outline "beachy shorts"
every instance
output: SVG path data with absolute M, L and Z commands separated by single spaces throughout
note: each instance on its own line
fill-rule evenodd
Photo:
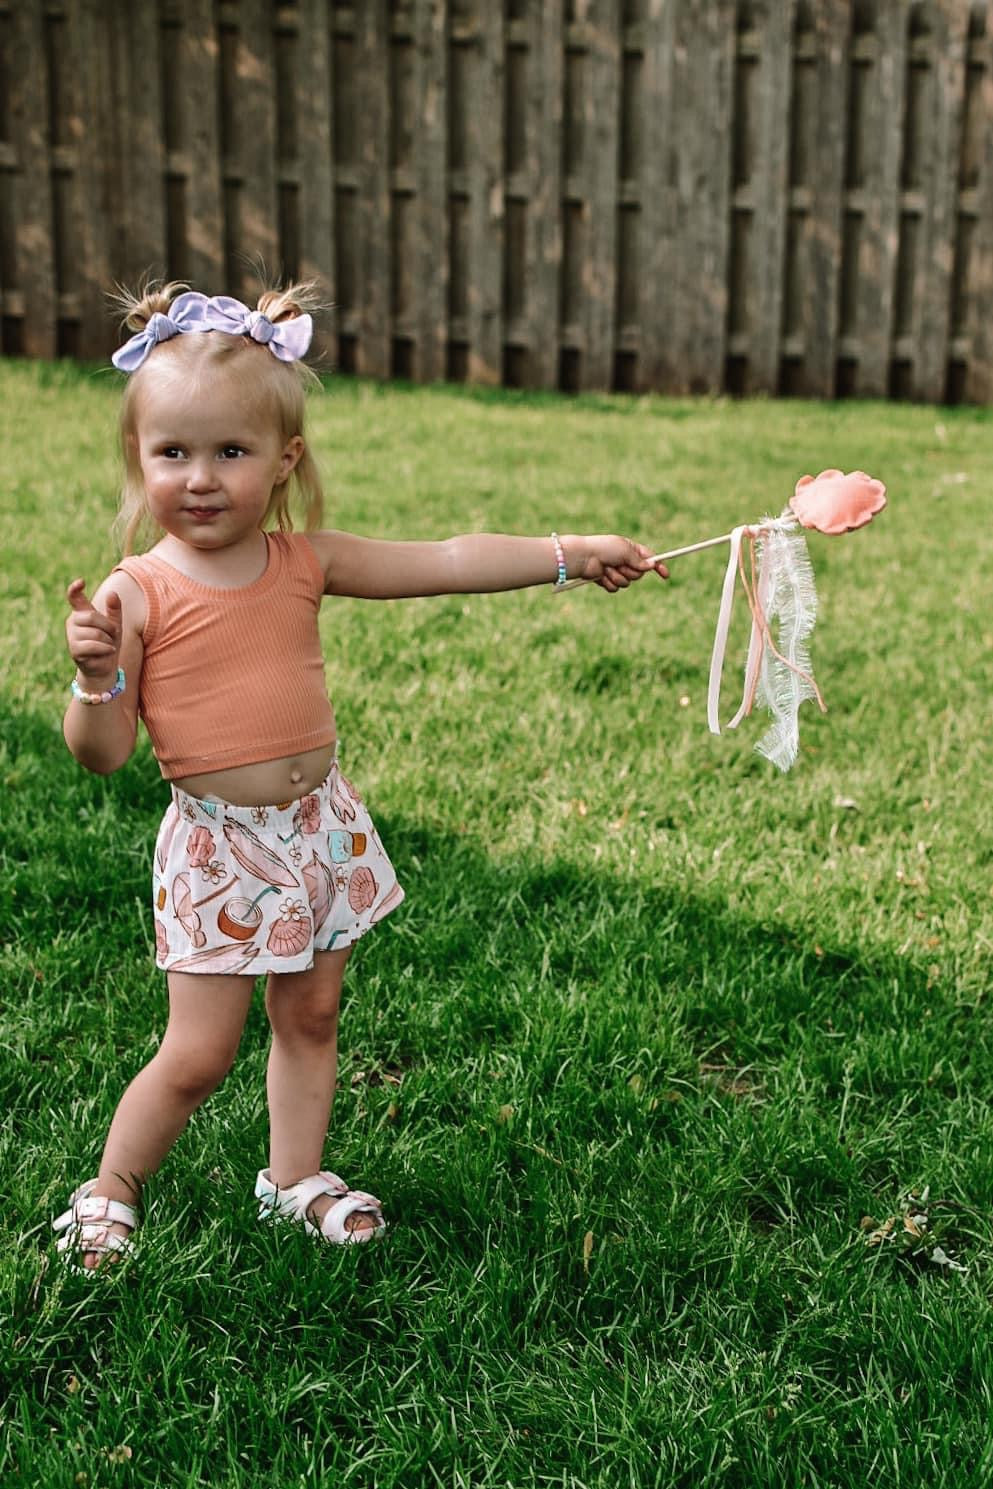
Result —
M 404 893 L 362 800 L 335 763 L 321 787 L 293 803 L 270 806 L 244 807 L 191 796 L 176 788 L 158 832 L 152 868 L 157 966 L 168 971 L 254 975 L 301 971 L 312 967 L 314 953 L 348 947 L 404 900 Z

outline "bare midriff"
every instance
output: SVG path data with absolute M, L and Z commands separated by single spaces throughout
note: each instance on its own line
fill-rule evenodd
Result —
M 327 776 L 334 758 L 335 746 L 331 743 L 296 755 L 179 778 L 170 783 L 189 794 L 203 799 L 212 797 L 236 806 L 259 806 L 289 803 L 315 790 Z

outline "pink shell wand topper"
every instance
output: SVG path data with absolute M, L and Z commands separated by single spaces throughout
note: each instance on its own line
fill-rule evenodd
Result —
M 885 485 L 860 470 L 846 474 L 838 470 L 830 469 L 821 472 L 816 478 L 804 474 L 798 481 L 789 506 L 802 526 L 829 535 L 837 535 L 865 526 L 886 504 Z
M 815 477 L 806 474 L 796 482 L 794 494 L 779 518 L 764 517 L 757 523 L 735 527 L 730 533 L 653 556 L 648 562 L 655 564 L 729 542 L 730 548 L 712 653 L 708 691 L 708 724 L 712 733 L 721 734 L 719 715 L 720 688 L 736 583 L 740 580 L 751 610 L 752 623 L 741 706 L 726 727 L 735 728 L 759 701 L 772 712 L 772 724 L 755 748 L 785 772 L 794 762 L 799 750 L 798 709 L 804 699 L 815 698 L 823 712 L 827 709 L 812 673 L 806 644 L 815 622 L 817 596 L 802 528 L 836 536 L 863 527 L 887 504 L 884 483 L 859 470 L 847 473 L 828 468 Z M 779 618 L 778 641 L 773 641 L 771 623 Z M 749 546 L 749 566 L 744 563 L 744 544 Z M 587 581 L 577 580 L 560 587 L 564 589 Z

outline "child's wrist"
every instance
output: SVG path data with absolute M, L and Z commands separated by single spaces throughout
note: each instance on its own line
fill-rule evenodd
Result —
M 118 667 L 116 663 L 112 669 L 101 669 L 97 671 L 88 671 L 77 665 L 74 681 L 79 689 L 88 693 L 99 693 L 110 690 L 116 685 L 118 677 Z
M 566 534 L 561 539 L 565 556 L 568 576 L 571 580 L 584 577 L 590 550 L 585 537 L 577 534 Z

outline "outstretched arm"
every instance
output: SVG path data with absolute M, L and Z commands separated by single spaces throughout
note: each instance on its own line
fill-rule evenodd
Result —
M 328 531 L 308 534 L 324 570 L 326 593 L 360 598 L 383 599 L 448 594 L 504 591 L 555 582 L 557 574 L 556 550 L 551 537 L 534 538 L 497 534 L 469 534 L 437 542 L 394 542 L 370 539 L 342 532 Z M 650 564 L 651 549 L 616 535 L 585 536 L 565 533 L 560 539 L 568 578 L 585 578 L 612 592 L 626 587 L 653 569 L 667 578 L 665 567 Z

